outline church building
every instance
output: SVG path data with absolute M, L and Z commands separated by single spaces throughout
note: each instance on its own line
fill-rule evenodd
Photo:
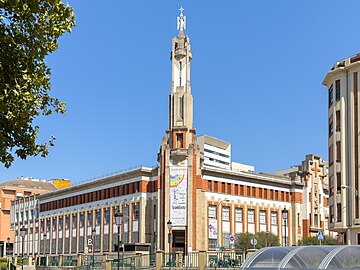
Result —
M 15 206 L 21 202 L 14 201 L 14 213 L 13 226 L 17 232 L 23 227 L 33 236 L 25 241 L 25 253 L 33 257 L 45 254 L 75 254 L 89 252 L 88 239 L 92 239 L 92 251 L 96 254 L 116 252 L 119 244 L 125 244 L 125 252 L 129 246 L 148 246 L 151 252 L 156 250 L 189 252 L 201 250 L 232 249 L 234 235 L 245 232 L 255 233 L 260 232 L 278 234 L 281 245 L 296 245 L 304 237 L 316 235 L 319 230 L 329 234 L 328 188 L 327 165 L 320 157 L 312 155 L 306 156 L 306 160 L 299 166 L 273 174 L 255 173 L 254 167 L 231 161 L 231 143 L 206 135 L 197 137 L 193 121 L 193 98 L 190 79 L 192 54 L 189 36 L 185 35 L 186 19 L 181 8 L 178 20 L 178 35 L 172 39 L 170 58 L 171 62 L 171 86 L 169 100 L 168 128 L 162 140 L 157 157 L 157 167 L 140 167 L 118 172 L 67 188 L 39 195 L 39 218 L 32 220 L 17 220 L 16 211 L 27 211 L 26 207 Z M 20 235 L 15 235 L 15 253 L 22 250 Z M 119 227 L 120 243 L 118 243 L 118 226 L 115 222 L 115 215 L 119 212 L 123 216 Z

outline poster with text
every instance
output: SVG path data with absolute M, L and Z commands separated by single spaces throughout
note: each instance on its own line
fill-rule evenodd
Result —
M 187 189 L 187 167 L 171 166 L 170 169 L 170 203 L 171 211 L 170 215 L 172 224 L 172 226 L 186 226 Z
M 215 219 L 209 219 L 209 223 L 208 227 L 209 231 L 209 239 L 217 239 L 218 234 L 217 225 L 217 220 Z

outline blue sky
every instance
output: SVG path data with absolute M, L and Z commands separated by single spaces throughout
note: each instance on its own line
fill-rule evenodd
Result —
M 190 38 L 193 54 L 191 80 L 194 102 L 194 124 L 198 135 L 206 134 L 232 142 L 232 160 L 255 166 L 257 172 L 271 172 L 301 163 L 307 153 L 321 154 L 327 161 L 327 90 L 322 84 L 323 78 L 335 62 L 360 52 L 359 18 L 360 0 L 276 1 L 261 0 L 257 1 L 174 1 L 69 1 L 75 10 L 77 25 L 71 34 L 67 34 L 60 39 L 60 49 L 46 60 L 52 69 L 52 94 L 67 103 L 67 115 L 39 118 L 36 122 L 40 127 L 40 141 L 54 134 L 58 139 L 47 158 L 29 158 L 25 161 L 17 159 L 10 169 L 0 168 L 1 183 L 21 176 L 45 179 L 67 178 L 77 182 L 142 164 L 150 166 L 156 165 L 156 156 L 168 122 L 168 96 L 170 92 L 171 64 L 169 57 L 172 36 L 177 35 L 176 20 L 181 4 L 187 17 L 187 34 Z

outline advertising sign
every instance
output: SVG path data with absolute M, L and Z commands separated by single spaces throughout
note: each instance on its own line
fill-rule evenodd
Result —
M 172 223 L 172 226 L 186 226 L 186 218 L 187 186 L 187 167 L 183 166 L 170 166 L 170 203 L 171 211 L 170 215 Z
M 218 238 L 217 221 L 216 219 L 209 219 L 209 223 L 208 227 L 209 231 L 209 239 L 216 239 Z

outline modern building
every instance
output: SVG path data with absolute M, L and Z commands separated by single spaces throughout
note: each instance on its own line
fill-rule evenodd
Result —
M 11 254 L 13 249 L 14 237 L 15 235 L 12 227 L 11 226 L 10 214 L 11 206 L 11 201 L 15 199 L 28 200 L 28 198 L 35 194 L 39 194 L 55 190 L 56 188 L 53 184 L 45 182 L 45 180 L 41 180 L 37 179 L 20 177 L 20 178 L 0 184 L 0 257 L 6 256 L 6 253 Z M 21 217 L 26 218 L 27 216 Z
M 330 226 L 332 230 L 339 232 L 339 240 L 344 243 L 351 244 L 360 244 L 360 220 L 359 197 L 359 85 L 360 63 L 360 54 L 335 63 L 324 79 L 323 83 L 328 89 L 328 115 L 329 127 L 328 134 L 329 156 L 330 209 Z
M 170 57 L 172 69 L 171 89 L 169 100 L 169 126 L 159 148 L 156 168 L 140 167 L 116 173 L 60 190 L 38 196 L 40 211 L 38 221 L 30 223 L 18 220 L 13 226 L 17 232 L 24 226 L 27 234 L 34 233 L 33 239 L 39 240 L 37 246 L 26 239 L 24 241 L 29 256 L 48 254 L 75 254 L 93 252 L 99 254 L 116 252 L 124 243 L 124 251 L 142 249 L 188 252 L 202 250 L 214 250 L 220 246 L 225 249 L 231 249 L 232 236 L 244 232 L 270 232 L 279 236 L 282 245 L 296 245 L 298 241 L 310 227 L 319 230 L 325 228 L 322 222 L 328 218 L 322 180 L 325 173 L 311 170 L 312 167 L 320 168 L 324 163 L 314 157 L 313 164 L 307 164 L 310 176 L 306 178 L 254 173 L 254 167 L 233 162 L 231 158 L 231 144 L 209 136 L 196 137 L 196 131 L 193 125 L 193 101 L 190 76 L 192 55 L 189 37 L 184 34 L 185 26 L 185 17 L 181 12 L 178 21 L 178 35 L 173 38 Z M 122 213 L 122 220 L 120 224 L 115 223 L 115 213 Z M 15 250 L 19 253 L 21 246 L 18 237 Z M 323 201 L 314 207 L 315 198 Z M 312 196 L 303 194 L 306 187 Z M 313 215 L 313 224 L 309 220 L 309 212 Z M 283 210 L 289 215 L 283 217 Z M 314 198 L 312 203 L 309 197 Z

